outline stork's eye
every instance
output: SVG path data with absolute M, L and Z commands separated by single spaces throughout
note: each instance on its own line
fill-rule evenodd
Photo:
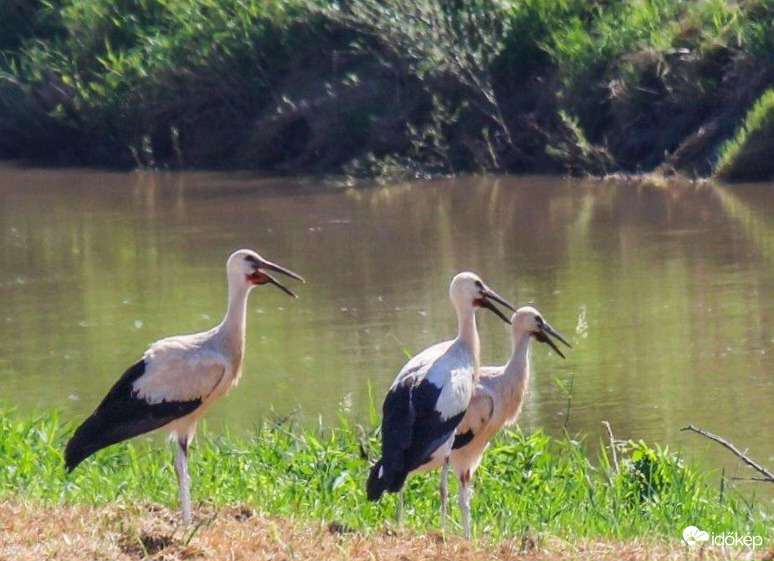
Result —
M 483 290 L 483 284 L 480 280 L 476 280 L 475 283 L 475 285 L 478 289 Z

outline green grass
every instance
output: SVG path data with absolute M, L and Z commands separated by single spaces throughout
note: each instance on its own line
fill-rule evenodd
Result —
M 771 150 L 774 145 L 774 89 L 769 89 L 759 98 L 745 116 L 743 122 L 737 130 L 734 136 L 723 144 L 720 150 L 720 156 L 715 167 L 715 174 L 721 178 L 732 179 L 739 177 L 759 177 L 765 179 L 771 176 L 774 172 L 774 166 L 771 161 Z
M 621 473 L 615 473 L 601 447 L 599 457 L 589 457 L 582 442 L 566 438 L 554 439 L 540 432 L 528 435 L 517 430 L 508 432 L 494 442 L 476 476 L 473 509 L 477 533 L 495 538 L 528 532 L 548 535 L 620 538 L 641 537 L 675 539 L 687 524 L 719 531 L 753 532 L 768 542 L 773 532 L 771 505 L 751 503 L 728 487 L 721 493 L 714 478 L 697 470 L 666 449 L 652 448 L 641 442 L 628 442 L 619 452 Z M 382 527 L 394 519 L 395 499 L 392 495 L 376 504 L 366 501 L 364 487 L 369 467 L 361 452 L 375 457 L 379 439 L 343 419 L 335 429 L 305 429 L 283 423 L 262 423 L 249 436 L 215 435 L 204 429 L 190 451 L 193 499 L 221 505 L 244 502 L 268 514 L 292 518 L 334 521 L 365 532 Z M 55 415 L 44 415 L 33 420 L 18 420 L 7 414 L 0 418 L 0 495 L 50 504 L 73 503 L 97 504 L 149 500 L 173 506 L 178 503 L 171 448 L 134 442 L 106 449 L 89 458 L 68 477 L 62 465 L 62 450 L 74 427 L 61 424 Z M 438 473 L 414 476 L 408 481 L 406 523 L 422 530 L 438 527 Z

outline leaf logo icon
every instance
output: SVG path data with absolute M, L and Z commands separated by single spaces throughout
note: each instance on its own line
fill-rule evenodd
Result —
M 709 534 L 705 531 L 700 531 L 697 527 L 693 526 L 687 526 L 683 531 L 683 537 L 687 544 L 691 546 L 695 545 L 698 542 L 705 541 L 709 541 Z

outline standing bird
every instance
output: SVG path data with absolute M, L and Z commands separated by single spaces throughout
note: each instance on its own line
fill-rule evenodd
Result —
M 459 505 L 462 515 L 464 537 L 470 537 L 470 501 L 472 493 L 472 478 L 490 441 L 502 427 L 514 423 L 520 412 L 530 378 L 529 349 L 531 338 L 551 346 L 558 355 L 566 358 L 549 336 L 553 336 L 567 346 L 571 346 L 562 335 L 544 320 L 537 309 L 527 306 L 518 309 L 511 319 L 511 329 L 513 341 L 512 358 L 503 366 L 483 366 L 465 416 L 458 428 L 453 444 L 450 462 L 460 481 Z M 441 463 L 437 462 L 425 468 L 438 467 Z
M 226 315 L 220 324 L 206 332 L 166 338 L 152 344 L 139 361 L 130 367 L 113 386 L 97 408 L 77 429 L 66 446 L 65 461 L 68 472 L 93 453 L 112 444 L 161 428 L 167 430 L 178 443 L 175 465 L 181 499 L 183 524 L 191 524 L 190 481 L 187 462 L 188 447 L 194 436 L 197 421 L 215 399 L 227 393 L 240 379 L 245 342 L 246 305 L 249 292 L 256 285 L 273 284 L 291 296 L 297 296 L 266 271 L 275 271 L 304 282 L 299 275 L 265 259 L 252 250 L 243 249 L 232 254 L 227 261 L 228 303 Z
M 455 339 L 433 345 L 411 359 L 401 370 L 387 393 L 383 406 L 382 437 L 382 458 L 372 467 L 367 483 L 367 496 L 370 501 L 378 500 L 384 492 L 400 492 L 409 473 L 430 462 L 443 462 L 440 490 L 442 501 L 441 526 L 445 528 L 448 467 L 455 431 L 465 415 L 478 374 L 480 345 L 474 314 L 479 307 L 488 308 L 509 324 L 508 318 L 491 302 L 496 301 L 514 311 L 513 306 L 486 286 L 478 276 L 467 271 L 454 276 L 449 289 L 450 298 L 457 312 L 458 334 Z M 398 519 L 402 514 L 402 491 L 399 496 Z

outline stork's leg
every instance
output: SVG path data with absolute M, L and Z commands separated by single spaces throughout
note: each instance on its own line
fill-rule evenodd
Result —
M 188 447 L 188 443 L 187 438 L 182 438 L 178 440 L 178 448 L 175 463 L 175 470 L 177 475 L 182 511 L 182 519 L 184 525 L 190 525 L 192 521 L 190 490 L 190 477 L 188 471 L 187 453 Z
M 449 457 L 446 456 L 441 473 L 440 487 L 439 487 L 441 502 L 441 522 L 440 520 L 441 529 L 444 533 L 446 531 L 447 515 L 448 481 L 449 463 Z
M 404 496 L 404 490 L 405 489 L 401 488 L 398 493 L 397 508 L 396 516 L 397 520 L 397 524 L 400 528 L 403 524 Z
M 473 490 L 471 473 L 469 470 L 460 474 L 460 490 L 458 499 L 462 518 L 463 532 L 465 538 L 470 539 L 471 531 L 470 502 Z

